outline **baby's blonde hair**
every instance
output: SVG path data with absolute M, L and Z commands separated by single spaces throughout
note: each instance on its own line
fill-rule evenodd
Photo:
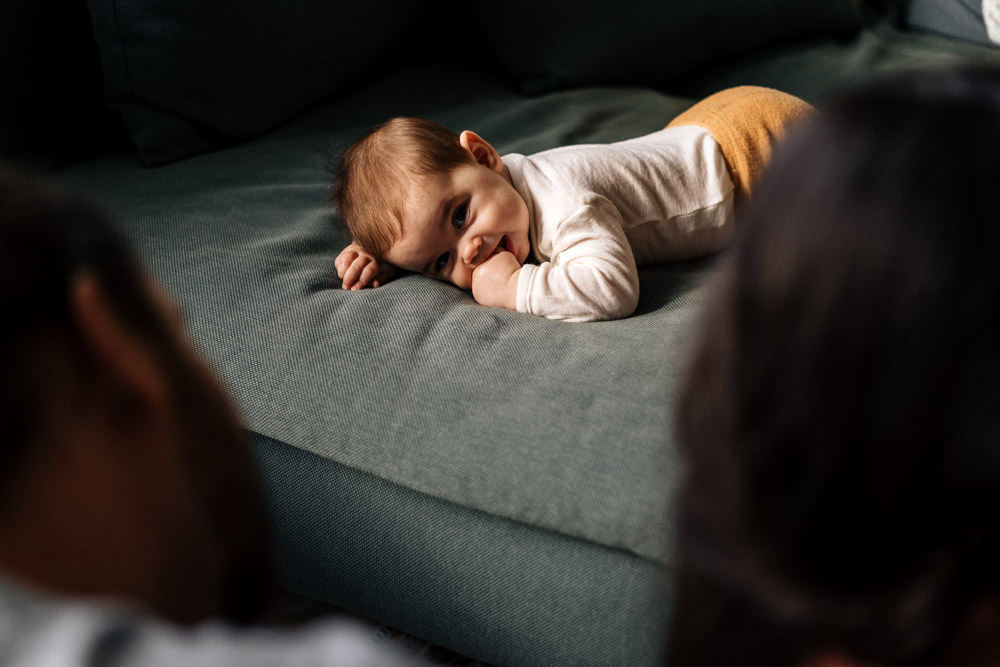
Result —
M 475 162 L 471 155 L 461 146 L 458 134 L 435 122 L 411 117 L 397 117 L 376 126 L 347 148 L 334 170 L 334 180 L 330 199 L 337 207 L 355 243 L 379 259 L 383 259 L 389 248 L 401 237 L 403 211 L 407 187 L 414 177 L 448 171 L 461 165 Z

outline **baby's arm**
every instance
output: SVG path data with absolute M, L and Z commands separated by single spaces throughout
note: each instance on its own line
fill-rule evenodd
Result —
M 352 242 L 338 256 L 335 261 L 336 268 L 344 289 L 358 290 L 368 286 L 378 287 L 394 277 L 397 272 L 396 267 L 385 262 L 381 262 Z
M 596 197 L 561 222 L 554 238 L 550 260 L 536 265 L 525 265 L 520 270 L 516 309 L 552 319 L 576 322 L 616 319 L 631 315 L 637 306 L 639 293 L 638 273 L 631 247 L 622 229 L 620 214 L 614 206 L 604 198 Z

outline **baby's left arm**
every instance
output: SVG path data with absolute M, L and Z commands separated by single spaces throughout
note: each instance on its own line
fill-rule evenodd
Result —
M 623 230 L 620 212 L 606 198 L 595 196 L 586 204 L 559 222 L 553 237 L 549 259 L 536 265 L 526 265 L 520 270 L 516 308 L 520 311 L 533 313 L 550 319 L 580 322 L 623 318 L 633 313 L 638 304 L 639 288 L 638 272 L 631 247 Z

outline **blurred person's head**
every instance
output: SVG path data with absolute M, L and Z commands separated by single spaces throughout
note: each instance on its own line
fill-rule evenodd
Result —
M 1000 665 L 1000 300 L 1000 72 L 961 69 L 952 71 L 898 75 L 839 95 L 780 147 L 715 278 L 678 412 L 679 437 L 688 468 L 678 501 L 678 605 L 674 613 L 671 665 Z
M 144 273 L 119 235 L 94 205 L 71 192 L 0 169 L 0 342 L 0 571 L 28 585 L 60 595 L 105 597 L 131 603 L 175 621 L 192 622 L 219 615 L 242 621 L 259 610 L 271 581 L 261 499 L 253 466 L 233 405 L 186 338 L 176 306 Z

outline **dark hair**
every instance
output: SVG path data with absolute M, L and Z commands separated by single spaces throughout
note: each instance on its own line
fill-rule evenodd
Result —
M 1000 335 L 1000 219 L 995 191 L 1000 169 L 1000 71 L 959 67 L 949 71 L 903 73 L 841 94 L 779 147 L 714 281 L 678 409 L 678 435 L 688 466 L 678 499 L 678 605 L 674 613 L 671 665 L 794 665 L 829 649 L 882 665 L 931 665 L 948 651 L 978 603 L 1000 591 Z
M 474 160 L 460 145 L 458 134 L 436 122 L 412 117 L 397 117 L 380 124 L 363 135 L 340 156 L 333 159 L 333 181 L 330 199 L 336 206 L 354 241 L 377 258 L 382 258 L 391 246 L 400 237 L 406 186 L 412 177 L 445 172 Z
M 67 406 L 53 405 L 53 385 L 59 364 L 75 363 L 80 373 L 98 375 L 102 370 L 82 344 L 69 297 L 74 279 L 85 272 L 93 276 L 120 324 L 144 342 L 169 379 L 176 416 L 176 461 L 197 497 L 204 521 L 210 526 L 224 570 L 220 575 L 218 609 L 207 607 L 199 588 L 215 584 L 205 580 L 184 588 L 192 597 L 172 596 L 155 610 L 183 623 L 203 620 L 207 613 L 221 613 L 231 620 L 246 621 L 261 611 L 267 600 L 272 572 L 262 500 L 254 467 L 230 400 L 208 371 L 179 340 L 178 335 L 154 300 L 149 278 L 116 228 L 93 202 L 71 191 L 0 169 L 0 308 L 5 320 L 0 335 L 0 508 L 18 480 L 18 474 L 31 456 L 47 445 L 41 428 Z
M 123 240 L 92 202 L 67 190 L 0 167 L 0 310 L 5 320 L 0 332 L 0 435 L 3 444 L 0 453 L 0 482 L 10 479 L 37 430 L 46 420 L 50 387 L 41 367 L 54 363 L 44 333 L 73 331 L 68 297 L 72 280 L 83 271 L 91 272 L 123 322 L 148 335 L 166 334 L 162 319 L 150 302 L 146 279 Z

